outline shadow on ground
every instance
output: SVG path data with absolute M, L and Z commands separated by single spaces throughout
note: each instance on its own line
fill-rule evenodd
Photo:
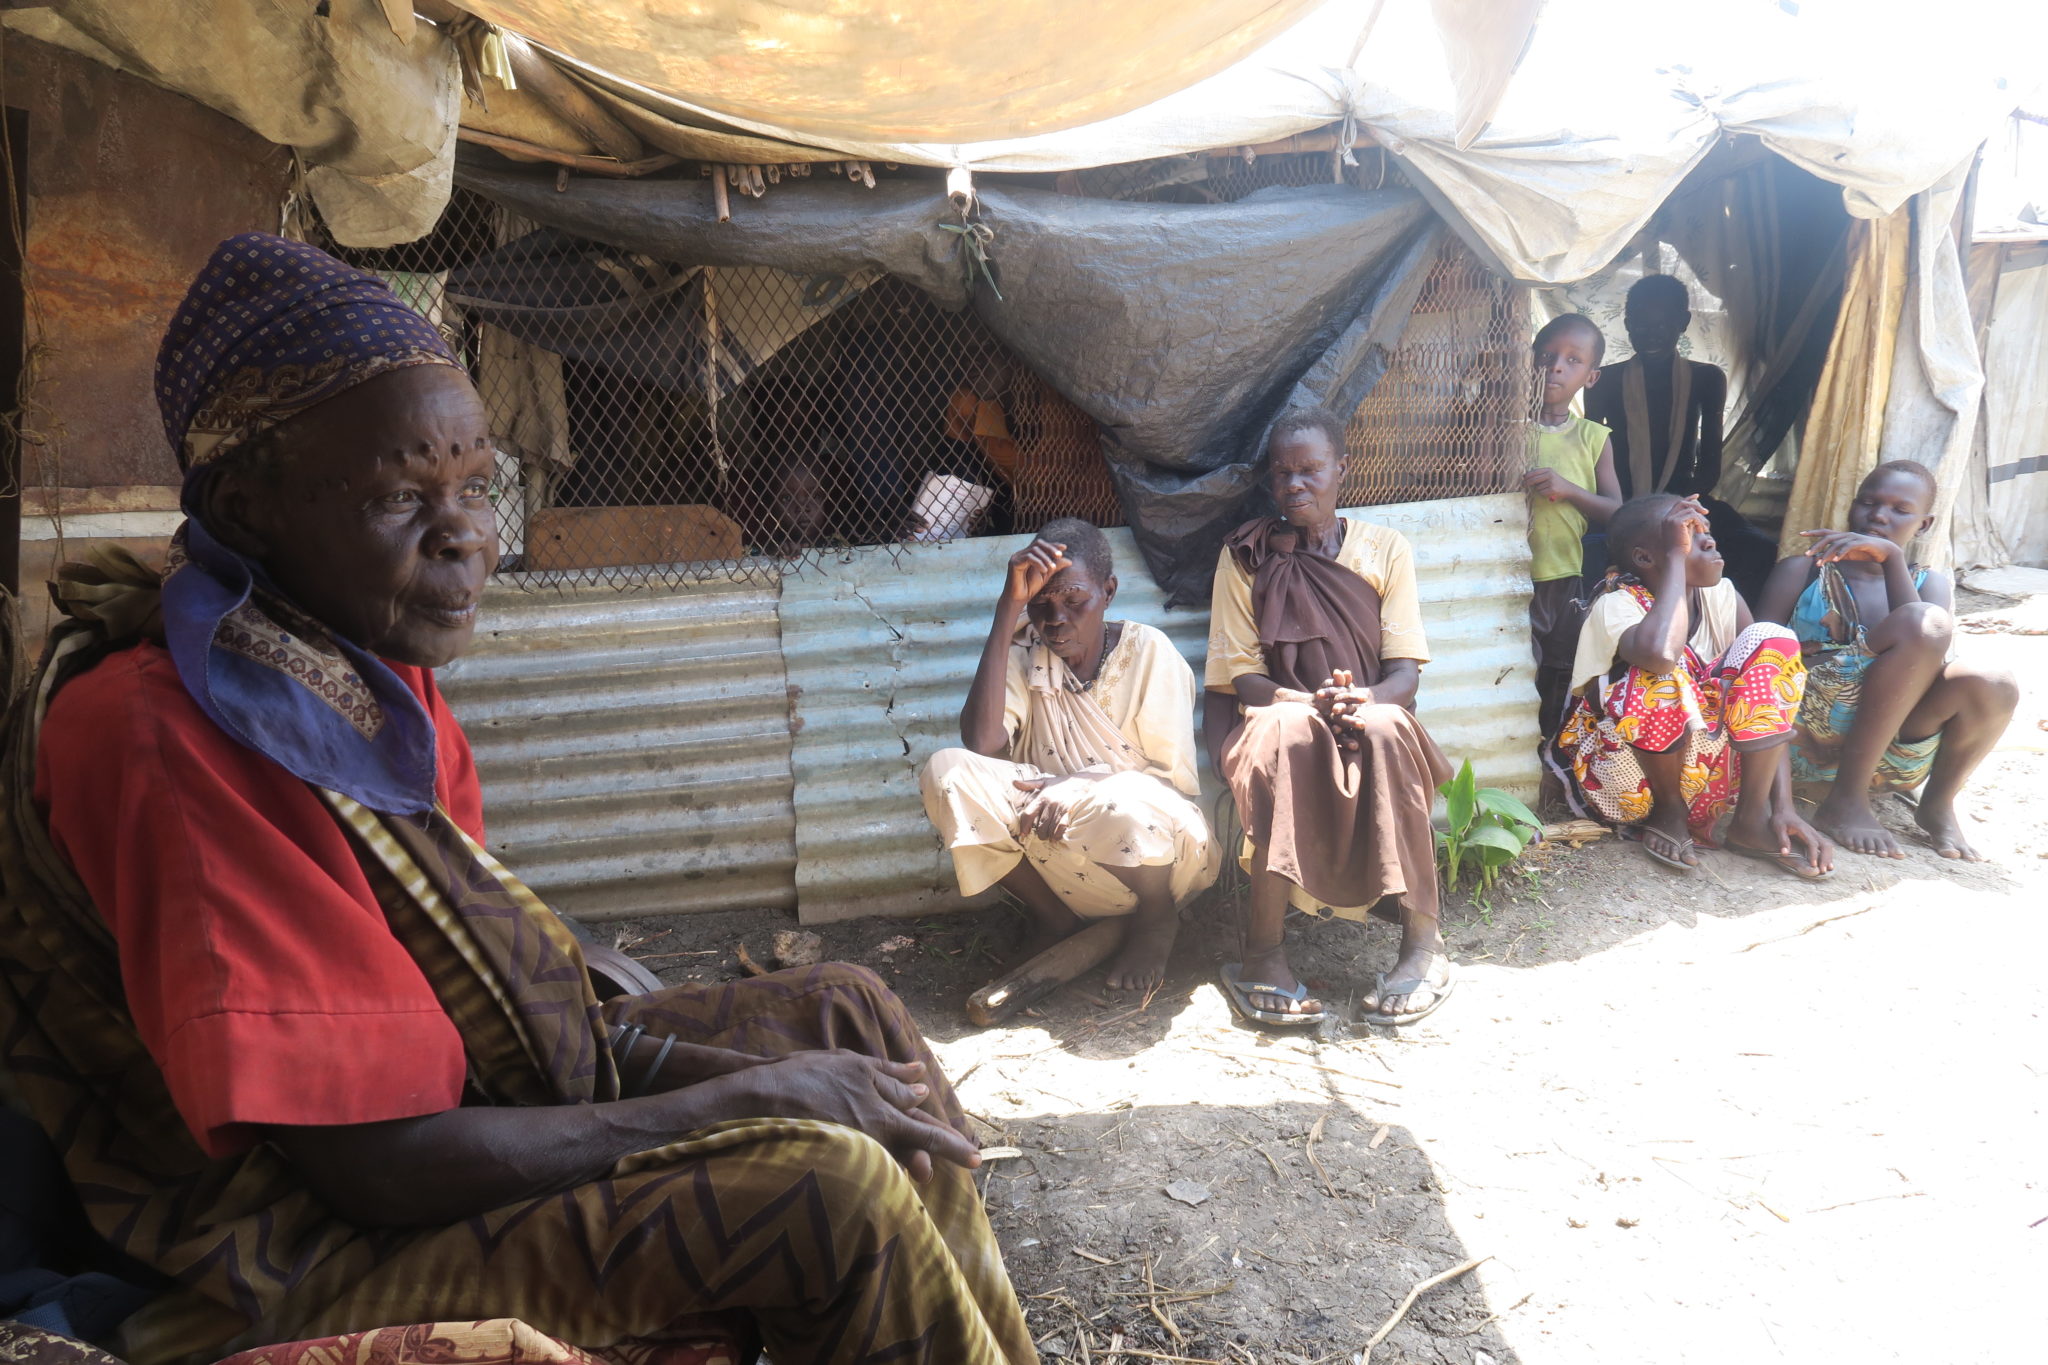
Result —
M 1470 1257 L 1449 1224 L 1431 1164 L 1408 1133 L 1333 1095 L 1328 1104 L 1280 1103 L 1253 1109 L 1200 1105 L 1132 1107 L 1105 1113 L 1054 1114 L 1005 1120 L 990 1138 L 1020 1149 L 1020 1157 L 990 1163 L 985 1200 L 1046 1358 L 1101 1359 L 1115 1344 L 1180 1357 L 1225 1361 L 1350 1360 L 1414 1285 Z M 1517 1359 L 1498 1331 L 1480 1269 L 1424 1293 L 1373 1355 L 1380 1361 L 1470 1360 L 1476 1347 L 1503 1364 Z M 1314 1223 L 1316 1236 L 1301 1236 L 1303 1221 Z

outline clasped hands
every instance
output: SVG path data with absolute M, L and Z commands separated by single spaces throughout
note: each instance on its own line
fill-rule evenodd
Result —
M 1376 703 L 1370 688 L 1354 686 L 1352 672 L 1338 668 L 1311 697 L 1311 704 L 1328 725 L 1341 748 L 1355 752 L 1361 745 L 1359 733 L 1364 727 L 1355 713 Z

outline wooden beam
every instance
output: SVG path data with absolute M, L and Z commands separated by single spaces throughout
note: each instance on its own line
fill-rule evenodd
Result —
M 507 41 L 506 48 L 518 86 L 534 94 L 604 153 L 622 162 L 633 162 L 648 155 L 643 141 L 544 56 L 524 42 Z
M 565 152 L 521 140 L 462 126 L 457 132 L 460 140 L 518 156 L 546 161 L 586 173 L 613 178 L 635 178 L 679 164 L 681 158 L 665 153 L 629 161 Z

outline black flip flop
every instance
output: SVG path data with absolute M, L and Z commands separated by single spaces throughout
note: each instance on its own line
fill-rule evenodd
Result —
M 1383 1000 L 1389 995 L 1410 995 L 1425 986 L 1435 994 L 1431 1004 L 1421 1010 L 1395 1015 L 1382 1014 L 1376 1011 L 1360 1015 L 1362 1022 L 1396 1027 L 1418 1022 L 1436 1011 L 1452 995 L 1456 982 L 1455 974 L 1447 960 L 1445 966 L 1446 977 L 1441 985 L 1422 977 L 1408 978 L 1389 983 L 1384 973 L 1376 973 L 1375 1000 Z
M 1231 963 L 1220 967 L 1218 980 L 1233 1011 L 1245 1020 L 1277 1027 L 1310 1027 L 1322 1024 L 1327 1012 L 1283 1014 L 1254 1007 L 1250 1002 L 1252 994 L 1270 995 L 1300 1001 L 1310 998 L 1312 994 L 1304 982 L 1299 982 L 1292 992 L 1264 982 L 1245 982 L 1240 979 L 1241 964 Z
M 1690 875 L 1697 872 L 1699 865 L 1685 861 L 1684 855 L 1696 851 L 1697 845 L 1691 837 L 1677 840 L 1662 832 L 1643 827 L 1638 841 L 1645 855 L 1661 865 L 1680 873 Z M 1652 838 L 1660 839 L 1670 844 L 1676 851 L 1675 855 L 1661 852 L 1651 844 Z

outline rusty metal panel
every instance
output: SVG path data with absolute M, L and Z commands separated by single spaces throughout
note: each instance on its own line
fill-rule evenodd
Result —
M 220 240 L 240 231 L 277 229 L 291 167 L 291 153 L 193 100 L 44 43 L 16 35 L 5 42 L 7 102 L 28 111 L 26 285 L 35 292 L 31 342 L 44 347 L 23 482 L 76 488 L 174 483 L 178 477 L 153 396 L 153 367 L 164 328 L 194 275 Z
M 489 847 L 559 910 L 592 919 L 727 909 L 789 909 L 795 904 L 789 705 L 779 649 L 775 576 L 761 573 L 745 581 L 620 590 L 614 579 L 565 574 L 548 595 L 493 586 L 472 651 L 439 675 L 469 737 L 483 782 Z
M 893 555 L 886 550 L 856 551 L 785 582 L 782 601 L 783 653 L 792 690 L 798 901 L 806 923 L 869 914 L 912 914 L 959 904 L 947 859 L 921 808 L 915 771 L 934 750 L 958 742 L 956 719 L 989 625 L 1003 564 L 1025 537 L 975 539 Z M 1470 757 L 1482 782 L 1532 797 L 1537 785 L 1534 673 L 1527 635 L 1528 566 L 1525 499 L 1511 494 L 1376 507 L 1353 513 L 1398 528 L 1415 544 L 1420 590 L 1433 652 L 1418 710 L 1454 763 Z M 1108 532 L 1123 573 L 1114 615 L 1160 626 L 1199 671 L 1206 647 L 1207 611 L 1168 611 L 1143 568 L 1127 531 Z

